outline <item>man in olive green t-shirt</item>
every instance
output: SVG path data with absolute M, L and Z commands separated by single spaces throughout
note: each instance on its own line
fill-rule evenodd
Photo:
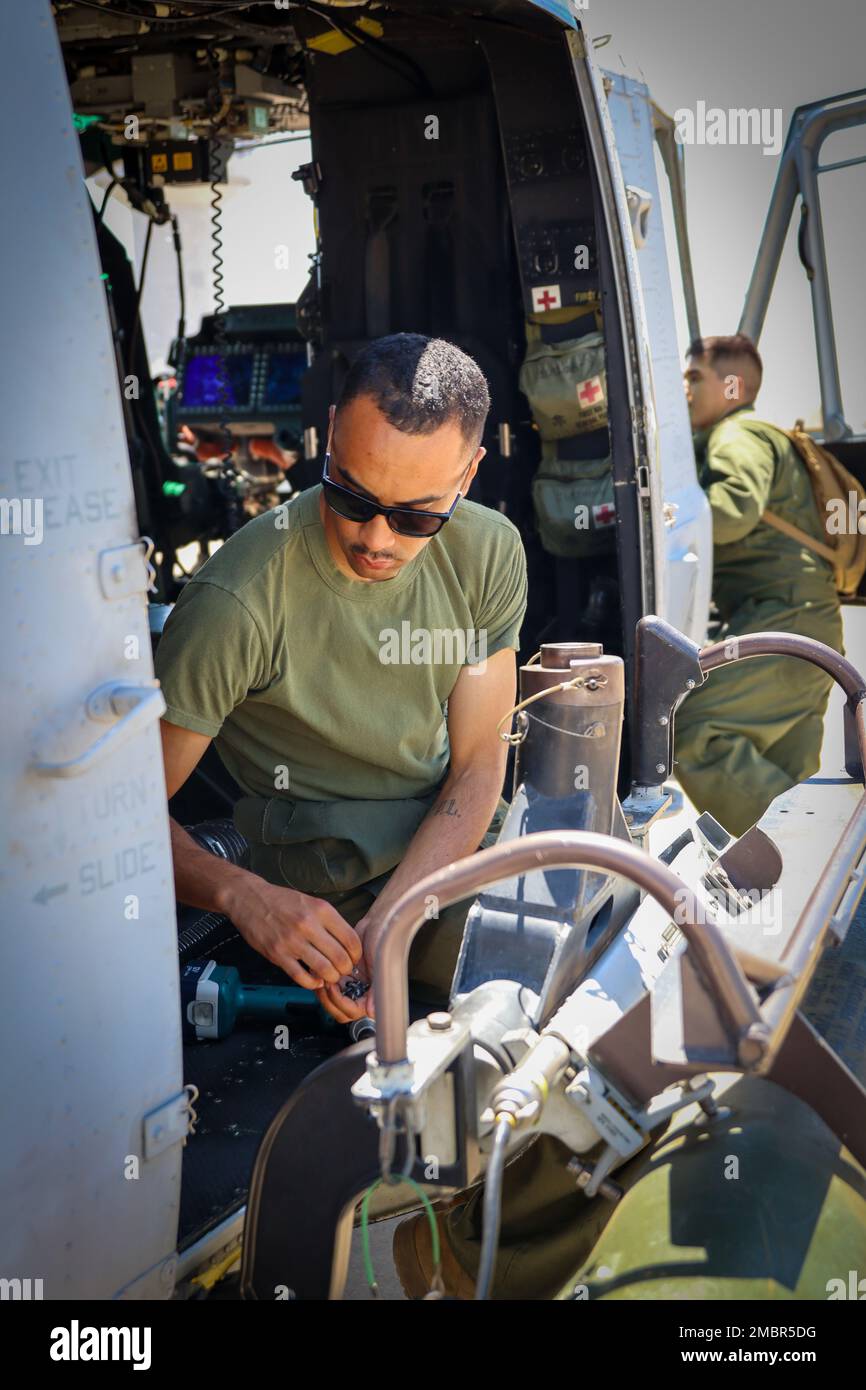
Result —
M 176 889 L 181 902 L 227 914 L 247 941 L 298 983 L 317 990 L 324 1006 L 343 1022 L 366 1012 L 342 994 L 339 982 L 357 966 L 368 976 L 383 916 L 401 894 L 423 876 L 480 847 L 499 805 L 506 753 L 496 728 L 515 700 L 515 651 L 526 602 L 525 559 L 517 530 L 502 515 L 464 499 L 485 450 L 479 444 L 489 405 L 487 386 L 477 365 L 451 343 L 399 333 L 370 344 L 357 358 L 331 415 L 324 482 L 248 524 L 221 547 L 183 591 L 162 635 L 155 662 L 167 705 L 162 727 L 168 794 L 175 795 L 212 741 L 244 794 L 235 808 L 235 823 L 251 842 L 251 871 L 226 863 L 199 849 L 180 826 L 171 822 Z M 462 921 L 434 909 L 413 957 L 422 980 L 442 990 L 453 972 Z
M 790 632 L 814 638 L 842 651 L 842 629 L 839 600 L 830 564 L 817 553 L 761 520 L 767 509 L 820 542 L 825 536 L 805 464 L 784 431 L 754 418 L 750 409 L 761 383 L 762 361 L 750 339 L 738 336 L 700 340 L 691 347 L 685 376 L 700 481 L 707 494 L 713 515 L 713 595 L 727 638 L 760 631 Z M 749 659 L 720 668 L 680 706 L 675 723 L 676 772 L 685 790 L 700 811 L 710 811 L 732 834 L 741 835 L 758 820 L 774 798 L 818 771 L 831 678 L 812 664 L 788 657 Z

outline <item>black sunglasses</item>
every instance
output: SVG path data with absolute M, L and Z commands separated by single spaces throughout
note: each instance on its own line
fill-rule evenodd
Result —
M 328 466 L 331 458 L 329 451 L 325 456 L 322 480 L 323 494 L 328 505 L 336 514 L 349 521 L 360 524 L 368 522 L 378 515 L 384 515 L 393 532 L 414 538 L 429 537 L 437 534 L 451 517 L 462 495 L 458 493 L 449 511 L 444 513 L 402 507 L 385 507 L 332 480 L 328 475 Z M 471 466 L 471 460 L 463 477 Z

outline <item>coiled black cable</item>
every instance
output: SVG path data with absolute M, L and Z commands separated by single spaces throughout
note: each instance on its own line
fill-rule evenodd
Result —
M 238 936 L 237 930 L 228 918 L 221 914 L 210 912 L 195 916 L 186 910 L 184 914 L 192 919 L 187 924 L 181 923 L 178 929 L 178 958 L 181 965 L 207 952 L 213 952 L 217 946 L 222 945 Z
M 219 185 L 225 176 L 224 148 L 214 134 L 210 144 L 211 179 L 210 183 L 212 288 L 214 305 L 214 318 L 213 323 L 215 344 L 217 351 L 217 383 L 222 417 L 219 421 L 225 449 L 223 464 L 230 464 L 233 452 L 233 443 L 225 413 L 229 404 L 225 345 L 226 341 L 223 260 L 221 253 L 223 247 L 222 232 L 222 194 Z
M 219 122 L 215 121 L 212 127 L 210 144 L 211 238 L 212 280 L 214 307 L 214 339 L 217 357 L 217 385 L 220 414 L 218 426 L 223 436 L 223 448 L 218 483 L 224 502 L 226 531 L 229 536 L 242 527 L 244 519 L 238 488 L 240 479 L 233 463 L 234 443 L 227 416 L 229 401 L 226 349 L 225 304 L 224 292 L 222 222 L 222 194 L 219 185 L 225 182 L 226 172 L 225 146 L 218 139 Z
M 228 917 L 216 912 L 200 910 L 179 905 L 178 916 L 178 953 L 181 964 L 236 937 L 238 932 Z M 229 819 L 216 819 L 185 828 L 195 843 L 217 857 L 245 868 L 249 866 L 250 858 L 249 844 Z

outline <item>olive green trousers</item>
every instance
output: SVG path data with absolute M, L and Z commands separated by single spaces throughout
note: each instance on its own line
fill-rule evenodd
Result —
M 823 723 L 833 680 L 813 664 L 791 657 L 748 658 L 713 670 L 704 684 L 687 697 L 675 715 L 675 775 L 699 812 L 709 812 L 730 834 L 741 835 L 761 817 L 775 797 L 818 772 L 823 738 Z M 726 641 L 750 632 L 783 631 L 814 638 L 842 652 L 842 624 L 838 604 L 818 603 L 787 609 L 775 603 L 749 603 L 732 619 Z

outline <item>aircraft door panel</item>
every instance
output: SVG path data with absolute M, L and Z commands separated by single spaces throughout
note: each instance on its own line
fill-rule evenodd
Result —
M 645 85 L 625 76 L 604 73 L 608 109 L 615 134 L 619 162 L 628 195 L 633 196 L 639 225 L 636 259 L 642 288 L 657 422 L 659 477 L 663 517 L 663 543 L 668 569 L 665 618 L 696 641 L 705 640 L 712 570 L 712 529 L 708 502 L 697 481 L 691 432 L 682 381 L 682 353 L 678 345 L 673 310 L 671 281 L 655 160 L 655 145 L 650 94 Z
M 43 1298 L 170 1297 L 173 1286 L 182 1151 L 190 1113 L 182 1075 L 175 902 L 158 720 L 165 703 L 153 675 L 146 603 L 148 571 L 138 531 L 113 347 L 90 207 L 51 8 L 44 1 L 10 10 L 2 55 L 3 87 L 20 120 L 3 124 L 3 167 L 8 186 L 15 189 L 16 216 L 4 220 L 0 273 L 5 328 L 11 343 L 33 343 L 34 324 L 42 325 L 36 358 L 22 348 L 6 358 L 7 395 L 0 421 L 0 495 L 9 506 L 0 540 L 1 634 L 7 660 L 0 688 L 2 967 L 3 1136 L 0 1193 L 3 1279 L 41 1279 Z

